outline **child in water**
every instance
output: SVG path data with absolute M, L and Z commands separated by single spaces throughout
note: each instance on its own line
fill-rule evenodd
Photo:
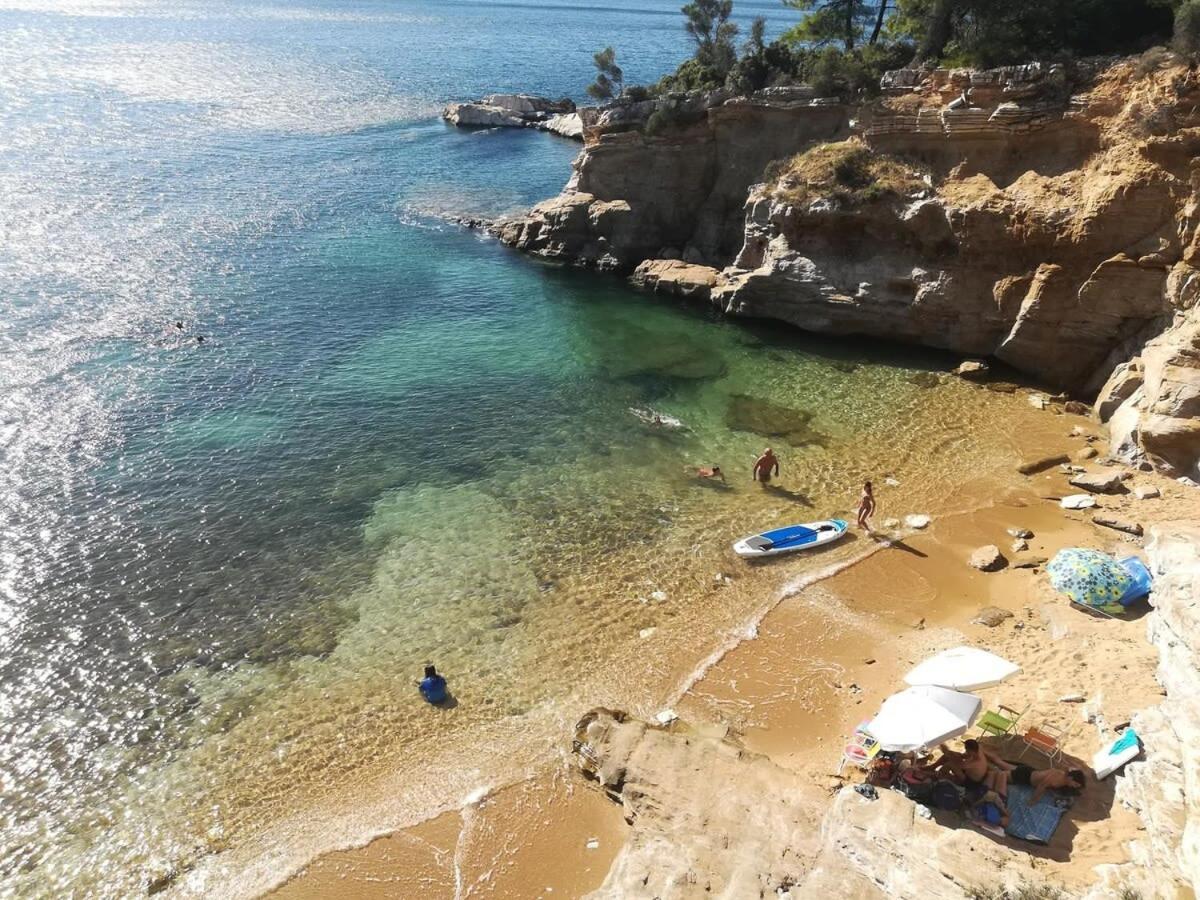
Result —
M 424 670 L 425 676 L 418 686 L 422 697 L 428 702 L 435 705 L 444 702 L 447 697 L 447 684 L 445 678 L 438 673 L 434 665 L 427 665 Z
M 858 507 L 857 519 L 857 523 L 860 528 L 869 532 L 871 531 L 869 520 L 875 511 L 876 505 L 873 493 L 872 483 L 867 480 L 864 484 Z

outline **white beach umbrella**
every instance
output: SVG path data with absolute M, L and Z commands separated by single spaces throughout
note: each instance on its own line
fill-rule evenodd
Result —
M 882 750 L 905 752 L 924 749 L 963 734 L 974 722 L 980 711 L 982 701 L 974 695 L 935 686 L 916 686 L 897 693 L 885 700 L 878 714 L 866 727 L 867 733 L 880 743 Z
M 911 686 L 931 685 L 967 692 L 982 690 L 996 685 L 1020 671 L 1020 667 L 988 651 L 968 646 L 960 646 L 942 652 L 924 661 L 911 670 L 903 679 Z

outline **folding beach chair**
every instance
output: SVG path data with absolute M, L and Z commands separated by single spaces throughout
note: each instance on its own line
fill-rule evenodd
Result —
M 1028 707 L 1020 712 L 1000 703 L 997 710 L 986 711 L 976 722 L 981 735 L 990 735 L 1001 737 L 1011 734 L 1023 715 L 1028 711 Z
M 838 776 L 842 773 L 844 766 L 849 763 L 865 770 L 869 768 L 880 752 L 880 744 L 860 727 L 856 729 L 852 738 L 844 747 L 843 754 L 838 770 Z
M 1027 750 L 1031 748 L 1043 754 L 1052 765 L 1061 757 L 1063 752 L 1062 747 L 1068 735 L 1068 729 L 1043 723 L 1037 726 L 1029 728 L 1022 736 L 1023 746 L 1018 756 L 1019 760 Z

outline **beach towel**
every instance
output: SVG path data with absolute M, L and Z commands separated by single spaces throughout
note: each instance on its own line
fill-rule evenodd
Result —
M 1009 784 L 1007 804 L 1010 815 L 1010 820 L 1006 830 L 1009 835 L 1021 839 L 1041 844 L 1045 844 L 1049 842 L 1059 823 L 1069 801 L 1050 792 L 1045 792 L 1035 806 L 1030 806 L 1029 802 L 1034 790 L 1028 786 Z

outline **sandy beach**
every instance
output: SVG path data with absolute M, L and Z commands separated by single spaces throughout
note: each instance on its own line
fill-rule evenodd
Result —
M 880 523 L 913 510 L 887 510 L 885 490 L 876 526 L 881 549 L 835 575 L 783 598 L 760 622 L 753 637 L 724 652 L 673 706 L 688 728 L 726 736 L 821 785 L 836 786 L 842 742 L 857 723 L 870 717 L 912 664 L 944 648 L 965 643 L 991 650 L 1022 665 L 1022 672 L 999 688 L 983 692 L 985 707 L 1000 703 L 1026 711 L 1027 721 L 1045 721 L 1070 727 L 1066 750 L 1073 760 L 1088 760 L 1101 743 L 1096 723 L 1118 726 L 1135 710 L 1152 705 L 1162 692 L 1152 676 L 1157 659 L 1136 616 L 1116 621 L 1074 610 L 1051 590 L 1039 564 L 1065 546 L 1085 546 L 1123 554 L 1138 553 L 1140 540 L 1091 523 L 1091 511 L 1065 512 L 1055 499 L 1073 491 L 1059 465 L 1037 474 L 964 485 L 954 500 L 963 513 L 939 514 L 925 531 L 882 529 Z M 578 774 L 565 756 L 559 767 L 454 812 L 355 849 L 325 855 L 276 892 L 283 898 L 344 896 L 481 897 L 581 896 L 600 886 L 626 832 L 619 807 Z M 1090 883 L 1094 865 L 1125 860 L 1124 844 L 1139 830 L 1138 818 L 1113 803 L 1111 780 L 1086 792 L 1046 848 L 1004 840 L 1036 858 L 1051 878 L 1076 889 Z M 1194 503 L 1188 489 L 1160 476 L 1137 472 L 1127 485 L 1159 487 L 1161 498 L 1139 501 L 1131 493 L 1097 498 L 1104 512 L 1143 523 L 1185 517 Z M 1080 452 L 1097 433 L 1085 419 L 1048 413 L 1020 442 L 1026 459 Z M 1010 563 L 1000 572 L 982 573 L 967 565 L 972 550 L 986 544 L 998 545 Z M 979 610 L 990 605 L 1010 614 L 994 628 L 972 622 Z M 1013 528 L 1032 530 L 1027 549 L 1013 553 Z M 997 749 L 1015 756 L 1020 744 Z M 1075 694 L 1084 702 L 1062 702 Z

